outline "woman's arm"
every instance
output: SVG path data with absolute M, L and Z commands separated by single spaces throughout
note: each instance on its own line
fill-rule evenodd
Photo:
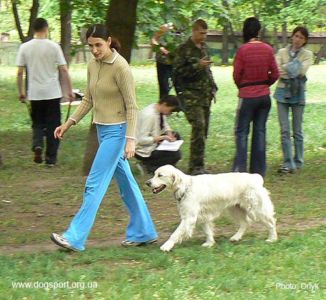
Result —
M 275 58 L 279 69 L 279 73 L 281 78 L 288 78 L 288 75 L 286 69 L 286 65 L 288 61 L 288 59 L 285 59 L 285 51 L 287 51 L 286 48 L 283 48 L 278 51 Z
M 135 135 L 137 118 L 138 108 L 136 102 L 136 96 L 135 91 L 134 80 L 129 66 L 126 62 L 126 65 L 121 68 L 117 71 L 116 77 L 116 81 L 123 98 L 124 104 L 126 108 L 127 130 L 126 134 L 127 138 L 131 138 L 135 139 Z
M 83 98 L 81 102 L 78 106 L 77 108 L 69 119 L 73 120 L 75 123 L 76 124 L 92 109 L 93 105 L 92 97 L 91 96 L 89 87 L 90 77 L 90 73 L 88 68 L 87 75 L 87 84 L 85 96 Z
M 240 48 L 237 52 L 235 57 L 233 66 L 234 66 L 233 74 L 233 78 L 236 85 L 238 86 L 241 84 L 243 71 L 243 66 L 244 66 L 242 57 Z
M 279 69 L 277 63 L 273 54 L 273 52 L 271 52 L 271 63 L 269 77 L 269 85 L 275 84 L 274 83 L 279 78 L 280 74 Z
M 300 73 L 301 76 L 304 76 L 308 70 L 308 69 L 313 63 L 313 54 L 312 52 L 308 50 L 303 50 L 305 51 L 303 56 L 302 59 L 299 58 L 302 64 L 302 67 Z

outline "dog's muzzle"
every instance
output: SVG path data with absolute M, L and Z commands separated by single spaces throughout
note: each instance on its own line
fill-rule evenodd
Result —
M 165 189 L 166 187 L 166 185 L 162 185 L 158 187 L 152 189 L 152 192 L 155 194 L 159 193 Z
M 153 187 L 152 184 L 151 180 L 148 180 L 144 183 L 148 186 L 152 188 L 152 192 L 155 194 L 159 193 L 165 189 L 166 188 L 166 184 L 165 186 L 164 184 L 157 187 Z

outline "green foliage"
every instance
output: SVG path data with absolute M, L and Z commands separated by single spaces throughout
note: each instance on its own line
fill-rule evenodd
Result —
M 323 26 L 325 27 L 325 13 L 326 5 L 324 1 L 316 0 L 291 0 L 289 6 L 282 9 L 279 15 L 280 20 L 285 20 L 293 27 L 297 25 L 306 25 L 312 31 L 317 29 L 318 27 Z
M 136 43 L 148 43 L 150 38 L 159 28 L 164 23 L 171 22 L 175 24 L 178 29 L 182 31 L 188 36 L 192 22 L 198 18 L 203 18 L 208 22 L 209 28 L 221 30 L 226 21 L 230 22 L 235 31 L 241 31 L 243 20 L 250 16 L 258 16 L 268 30 L 272 31 L 275 27 L 279 32 L 283 23 L 287 20 L 289 30 L 292 30 L 295 25 L 302 24 L 307 25 L 311 31 L 325 31 L 325 20 L 326 6 L 324 0 L 298 0 L 286 1 L 288 7 L 284 7 L 284 1 L 265 0 L 209 0 L 205 1 L 191 0 L 181 0 L 177 1 L 171 0 L 138 0 Z M 73 12 L 72 18 L 73 36 L 73 42 L 80 42 L 80 30 L 90 24 L 99 23 L 104 23 L 105 21 L 109 0 L 72 0 Z M 40 7 L 39 16 L 47 18 L 49 21 L 51 29 L 51 38 L 57 41 L 60 41 L 60 23 L 59 4 L 58 0 L 40 0 Z M 0 31 L 5 32 L 10 32 L 13 39 L 18 40 L 13 20 L 10 1 L 1 1 L 2 7 L 0 14 Z M 23 29 L 26 33 L 28 27 L 29 15 L 29 10 L 32 4 L 32 0 L 19 1 L 19 11 Z
M 148 0 L 140 0 L 138 6 L 138 37 L 140 33 L 148 39 L 157 31 L 162 24 L 172 22 L 178 30 L 182 32 L 186 35 L 190 34 L 191 30 L 191 26 L 194 21 L 199 18 L 205 19 L 207 21 L 210 28 L 216 28 L 222 9 L 220 2 L 211 0 L 205 2 L 194 0 L 181 0 L 176 3 L 175 1 L 171 0 L 162 1 Z
M 276 28 L 280 31 L 283 23 L 286 22 L 290 30 L 298 25 L 305 25 L 309 27 L 310 31 L 318 30 L 321 26 L 325 28 L 325 2 L 321 0 L 293 0 L 289 1 L 259 0 L 236 0 L 232 2 L 232 7 L 238 14 L 238 19 L 240 22 L 237 27 L 240 28 L 241 23 L 247 17 L 251 16 L 255 16 L 259 18 L 267 29 L 272 30 Z
M 82 27 L 87 27 L 92 24 L 105 23 L 105 21 L 109 0 L 73 0 L 73 14 L 72 18 L 75 30 L 79 31 Z

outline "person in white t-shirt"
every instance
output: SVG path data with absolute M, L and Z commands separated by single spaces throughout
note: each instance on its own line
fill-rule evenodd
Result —
M 60 100 L 63 96 L 73 102 L 74 96 L 68 71 L 67 64 L 60 46 L 47 38 L 49 30 L 47 21 L 42 18 L 37 18 L 33 24 L 34 34 L 34 38 L 20 46 L 16 61 L 18 67 L 17 80 L 19 95 L 19 100 L 24 103 L 28 99 L 31 104 L 31 113 L 33 134 L 32 149 L 34 153 L 34 163 L 43 163 L 44 135 L 46 138 L 45 163 L 49 166 L 56 165 L 59 140 L 54 137 L 54 129 L 61 124 Z M 24 84 L 24 73 L 26 73 L 27 79 L 27 88 Z
M 180 111 L 179 102 L 177 96 L 169 95 L 161 98 L 158 103 L 153 103 L 146 107 L 139 113 L 138 118 L 136 136 L 136 152 L 135 156 L 142 164 L 148 173 L 152 173 L 159 167 L 168 164 L 175 165 L 181 158 L 181 150 L 172 151 L 166 150 L 161 150 L 157 147 L 164 141 L 172 142 L 180 139 L 179 134 L 172 131 L 165 118 L 175 112 Z

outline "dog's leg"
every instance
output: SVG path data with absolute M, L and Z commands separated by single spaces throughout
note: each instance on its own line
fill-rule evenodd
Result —
M 231 207 L 228 209 L 230 214 L 234 221 L 237 221 L 240 225 L 240 226 L 236 234 L 233 235 L 230 239 L 230 241 L 235 242 L 240 241 L 246 231 L 248 227 L 249 223 L 246 211 L 243 209 L 238 205 Z
M 167 252 L 171 250 L 173 248 L 175 244 L 180 243 L 186 238 L 187 238 L 191 237 L 196 223 L 196 217 L 194 216 L 190 218 L 189 217 L 185 220 L 182 220 L 178 227 L 175 231 L 169 238 L 160 248 L 163 251 Z
M 215 244 L 214 235 L 214 225 L 212 221 L 211 220 L 207 220 L 203 226 L 204 231 L 206 235 L 206 239 L 205 243 L 202 244 L 203 247 L 211 247 Z
M 271 243 L 277 241 L 278 237 L 277 238 L 276 224 L 276 220 L 274 217 L 265 215 L 260 217 L 260 222 L 268 229 L 269 233 L 268 237 L 266 241 Z
M 259 197 L 262 204 L 257 210 L 256 208 L 256 213 L 258 221 L 261 223 L 268 229 L 269 233 L 268 237 L 267 242 L 275 242 L 277 239 L 276 223 L 276 219 L 274 217 L 275 214 L 273 205 L 269 196 L 269 195 L 268 191 L 264 188 L 261 189 L 257 191 L 256 190 L 257 196 L 258 197 Z

